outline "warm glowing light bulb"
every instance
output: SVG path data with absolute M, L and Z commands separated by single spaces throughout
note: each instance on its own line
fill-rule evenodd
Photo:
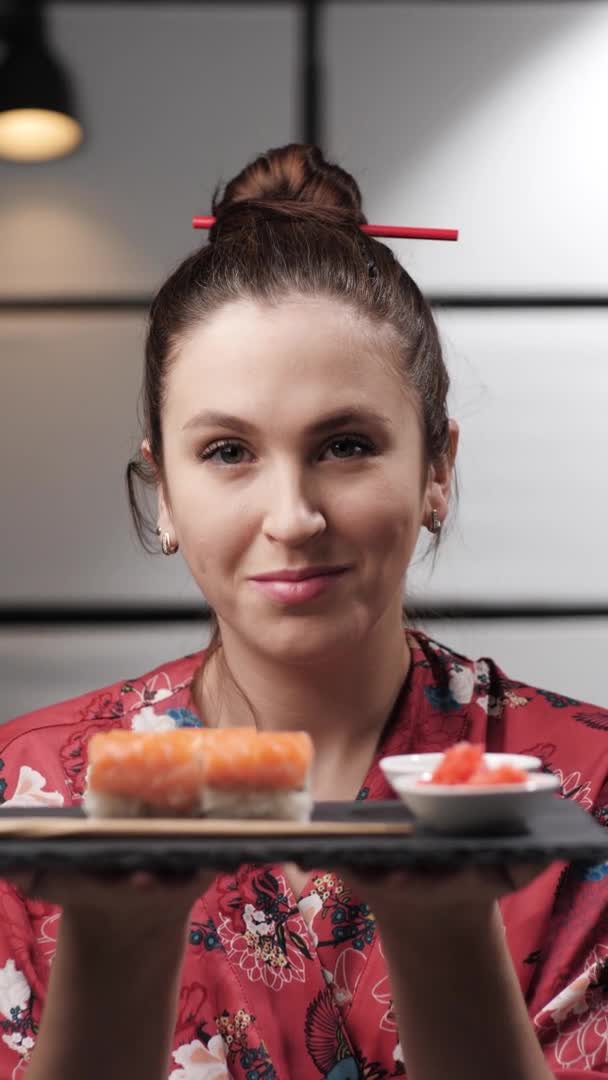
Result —
M 83 130 L 77 121 L 64 113 L 35 108 L 13 109 L 0 112 L 0 157 L 17 162 L 41 162 L 63 157 L 74 151 L 83 139 Z

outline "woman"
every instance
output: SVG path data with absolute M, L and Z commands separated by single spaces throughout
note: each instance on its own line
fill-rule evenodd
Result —
M 602 814 L 606 800 L 605 712 L 508 680 L 491 661 L 470 661 L 402 627 L 402 584 L 422 526 L 437 536 L 447 513 L 459 431 L 445 410 L 448 380 L 432 315 L 416 286 L 385 246 L 361 234 L 361 200 L 355 181 L 311 147 L 289 146 L 260 157 L 225 188 L 209 243 L 177 268 L 153 302 L 146 353 L 145 440 L 128 474 L 132 506 L 142 538 L 146 526 L 135 498 L 135 479 L 151 481 L 158 497 L 157 529 L 165 555 L 180 552 L 218 618 L 211 650 L 16 721 L 2 729 L 6 805 L 76 804 L 82 795 L 87 741 L 96 729 L 204 724 L 308 729 L 315 743 L 314 795 L 317 799 L 390 798 L 376 762 L 382 754 L 445 748 L 465 737 L 494 749 L 538 752 L 586 807 Z M 608 1071 L 608 1016 L 603 1003 L 606 901 L 602 867 L 586 878 L 555 864 L 532 872 L 516 867 L 442 875 L 402 874 L 346 880 L 325 867 L 309 876 L 294 867 L 243 866 L 238 872 L 169 883 L 141 874 L 114 883 L 76 874 L 21 875 L 4 884 L 0 982 L 2 1079 L 24 1072 L 29 1080 L 165 1080 L 375 1079 L 406 1074 L 412 1080 L 535 1080 L 601 1076 Z

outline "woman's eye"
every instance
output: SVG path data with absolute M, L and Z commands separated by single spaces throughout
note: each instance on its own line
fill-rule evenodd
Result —
M 214 443 L 205 448 L 199 455 L 202 460 L 215 462 L 224 465 L 239 465 L 249 460 L 248 451 L 239 443 L 227 440 Z
M 373 453 L 374 449 L 373 445 L 369 440 L 359 436 L 341 436 L 335 438 L 327 445 L 326 452 L 335 458 L 341 459 L 359 457 Z

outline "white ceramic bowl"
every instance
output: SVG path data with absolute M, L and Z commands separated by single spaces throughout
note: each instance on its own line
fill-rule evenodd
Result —
M 491 833 L 516 833 L 528 830 L 535 817 L 546 810 L 548 801 L 559 787 L 559 777 L 548 773 L 531 773 L 526 781 L 521 783 L 486 786 L 432 784 L 421 780 L 420 774 L 395 776 L 391 783 L 397 793 L 421 824 L 444 833 L 476 834 Z
M 442 752 L 434 753 L 399 755 L 385 757 L 380 760 L 380 766 L 391 785 L 395 777 L 417 775 L 425 773 L 432 773 L 444 756 Z M 484 753 L 483 758 L 484 763 L 492 769 L 505 764 L 531 772 L 538 770 L 543 765 L 539 758 L 527 755 L 496 753 Z

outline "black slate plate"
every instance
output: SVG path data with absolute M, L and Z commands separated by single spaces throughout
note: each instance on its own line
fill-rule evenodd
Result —
M 276 863 L 294 860 L 304 868 L 371 867 L 431 867 L 444 868 L 476 864 L 484 865 L 515 861 L 527 862 L 560 860 L 587 865 L 608 860 L 608 831 L 576 804 L 565 799 L 551 798 L 544 813 L 536 815 L 527 831 L 516 835 L 483 835 L 449 836 L 416 827 L 411 835 L 254 837 L 144 836 L 31 837 L 0 836 L 0 869 L 61 866 L 99 871 L 145 869 L 168 872 L 184 871 L 204 864 L 225 871 L 244 863 Z M 400 801 L 362 801 L 350 803 L 316 803 L 313 819 L 317 821 L 406 822 L 413 819 Z M 40 810 L 0 808 L 0 814 L 24 818 L 83 818 L 82 810 L 76 808 Z

